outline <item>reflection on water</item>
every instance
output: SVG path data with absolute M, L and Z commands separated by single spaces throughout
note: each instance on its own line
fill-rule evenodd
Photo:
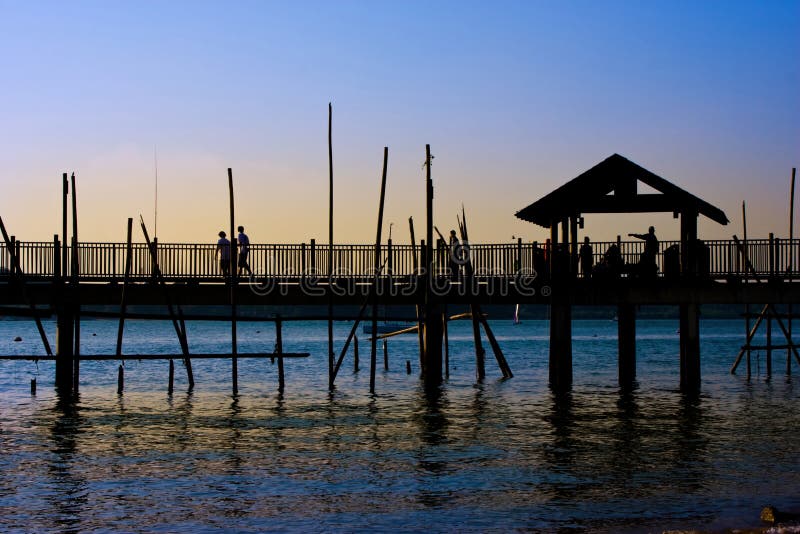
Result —
M 368 394 L 368 372 L 342 377 L 334 393 L 327 393 L 324 359 L 288 362 L 286 393 L 278 395 L 274 369 L 267 361 L 240 361 L 240 396 L 231 396 L 220 376 L 228 377 L 227 362 L 196 362 L 198 385 L 192 393 L 177 389 L 172 396 L 151 384 L 163 384 L 163 365 L 128 361 L 125 395 L 116 396 L 114 365 L 84 363 L 81 397 L 67 403 L 40 386 L 39 395 L 31 398 L 20 367 L 0 367 L 0 517 L 2 530 L 77 532 L 97 530 L 192 532 L 216 528 L 235 531 L 296 530 L 527 530 L 658 531 L 668 528 L 717 528 L 757 525 L 758 509 L 768 502 L 780 508 L 800 508 L 795 489 L 800 486 L 800 457 L 797 442 L 786 432 L 799 427 L 798 394 L 791 380 L 749 383 L 726 373 L 738 339 L 721 335 L 706 345 L 702 393 L 687 396 L 677 392 L 677 351 L 663 345 L 669 326 L 656 325 L 643 331 L 657 342 L 639 342 L 639 384 L 624 390 L 616 388 L 616 360 L 602 343 L 576 349 L 575 386 L 570 393 L 555 394 L 546 386 L 546 347 L 514 340 L 512 333 L 497 327 L 516 378 L 474 383 L 470 330 L 451 329 L 452 379 L 440 389 L 427 390 L 403 369 L 378 375 L 377 394 Z M 417 338 L 397 341 L 392 351 L 401 361 L 413 358 Z M 308 333 L 303 350 L 325 354 L 325 338 Z

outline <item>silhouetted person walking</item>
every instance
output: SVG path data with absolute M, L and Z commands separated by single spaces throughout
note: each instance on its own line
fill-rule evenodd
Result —
M 230 241 L 226 238 L 226 234 L 223 230 L 218 233 L 220 238 L 217 243 L 216 253 L 220 263 L 220 266 L 223 277 L 227 278 L 230 274 L 230 262 L 231 246 Z
M 584 242 L 581 246 L 579 251 L 580 263 L 583 277 L 590 278 L 592 273 L 593 263 L 593 250 L 588 236 L 585 235 Z
M 645 242 L 644 252 L 641 254 L 639 264 L 641 275 L 655 275 L 658 269 L 657 268 L 656 258 L 658 251 L 658 240 L 655 234 L 654 227 L 650 226 L 647 234 L 642 234 L 628 233 L 629 236 L 644 240 Z
M 248 262 L 250 243 L 249 238 L 244 232 L 244 226 L 238 226 L 238 235 L 237 240 L 239 249 L 238 260 L 238 274 L 241 275 L 244 269 L 248 274 L 250 276 L 252 276 L 252 272 Z

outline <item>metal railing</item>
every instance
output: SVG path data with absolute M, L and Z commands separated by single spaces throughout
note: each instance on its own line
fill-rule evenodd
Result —
M 312 242 L 297 244 L 254 244 L 250 246 L 249 263 L 252 270 L 258 277 L 295 278 L 315 273 L 320 276 L 327 276 L 329 247 Z M 477 276 L 515 276 L 521 269 L 527 272 L 546 270 L 549 247 L 546 243 L 514 243 L 500 244 L 469 244 L 467 248 L 472 265 Z M 215 244 L 192 244 L 156 243 L 159 268 L 166 279 L 189 279 L 204 280 L 221 279 L 221 272 Z M 800 239 L 751 239 L 746 245 L 747 255 L 757 277 L 793 277 L 792 272 L 800 266 Z M 84 242 L 77 245 L 80 278 L 88 280 L 122 279 L 125 268 L 126 245 L 122 243 L 94 243 Z M 67 265 L 61 265 L 60 257 L 64 252 L 58 242 L 29 242 L 13 241 L 24 274 L 35 277 L 71 276 L 72 247 L 66 246 Z M 733 240 L 708 240 L 700 243 L 696 251 L 700 272 L 714 278 L 751 277 Z M 374 272 L 374 245 L 354 245 L 338 244 L 333 246 L 333 271 L 337 277 L 372 277 Z M 381 275 L 407 276 L 414 274 L 415 256 L 417 265 L 425 265 L 422 247 L 387 243 L 380 246 L 380 262 L 384 267 Z M 617 245 L 624 262 L 629 265 L 636 264 L 644 250 L 644 241 L 628 241 L 592 242 L 593 264 L 600 263 L 609 247 Z M 145 243 L 134 243 L 132 247 L 132 279 L 147 279 L 153 275 L 153 264 Z M 662 241 L 656 259 L 659 276 L 673 271 L 679 241 Z M 441 241 L 434 250 L 436 275 L 445 275 L 452 264 L 448 248 Z M 0 276 L 9 274 L 12 266 L 10 253 L 4 246 L 0 256 Z M 576 251 L 571 251 L 573 270 L 579 270 Z

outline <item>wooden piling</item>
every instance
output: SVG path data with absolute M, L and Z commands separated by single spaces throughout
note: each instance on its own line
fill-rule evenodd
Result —
M 169 361 L 168 382 L 168 395 L 172 395 L 174 387 L 174 362 L 171 358 Z
M 358 342 L 358 338 L 359 337 L 355 336 L 353 342 L 354 369 L 354 372 L 358 373 L 359 369 L 359 355 Z
M 36 382 L 36 378 L 32 378 L 30 382 L 30 391 L 32 396 L 35 396 L 36 394 L 36 390 L 37 386 Z
M 383 355 L 384 367 L 384 371 L 388 371 L 389 370 L 388 349 L 388 341 L 385 339 L 383 339 Z M 375 338 L 373 335 L 373 339 Z
M 433 206 L 434 190 L 431 175 L 431 162 L 430 145 L 426 144 L 426 234 L 425 257 L 426 261 L 425 272 L 425 308 L 424 321 L 425 338 L 423 375 L 426 388 L 438 387 L 442 380 L 442 345 L 443 337 L 441 316 L 442 312 L 440 302 L 433 289 L 433 279 L 435 267 L 435 260 L 432 247 L 433 239 Z
M 790 282 L 794 279 L 793 271 L 794 261 L 795 257 L 793 240 L 794 200 L 795 186 L 796 168 L 792 168 L 790 191 L 789 235 L 788 256 L 788 277 Z M 787 316 L 789 342 L 792 343 L 793 304 L 790 301 L 787 306 Z M 786 360 L 786 375 L 791 376 L 791 349 L 787 349 Z
M 74 347 L 73 352 L 73 390 L 77 392 L 79 387 L 80 365 L 80 335 L 81 329 L 79 279 L 80 271 L 78 243 L 79 245 L 77 218 L 77 201 L 75 173 L 73 172 L 71 177 L 72 222 L 73 232 L 72 239 L 71 272 L 72 298 L 74 303 L 74 328 L 75 330 L 73 338 Z
M 62 192 L 62 239 L 63 245 L 61 262 L 63 279 L 66 280 L 67 274 L 67 246 L 70 241 L 67 234 L 68 208 L 68 199 L 69 189 L 68 174 L 63 172 L 62 179 L 63 185 Z
M 635 307 L 631 304 L 620 304 L 617 309 L 618 329 L 618 379 L 620 387 L 624 388 L 628 388 L 632 386 L 636 377 L 636 326 Z
M 700 371 L 700 348 L 699 325 L 699 311 L 697 303 L 685 303 L 679 305 L 680 351 L 680 389 L 685 392 L 694 392 L 699 389 L 701 380 Z
M 449 378 L 449 338 L 448 323 L 449 323 L 447 310 L 447 306 L 445 303 L 444 308 L 444 312 L 442 316 L 443 327 L 444 343 L 444 366 L 445 378 Z
M 121 363 L 118 367 L 118 377 L 117 394 L 119 395 L 123 394 L 124 386 L 124 368 L 122 364 Z
M 284 369 L 283 347 L 282 340 L 282 322 L 279 316 L 275 321 L 276 329 L 276 349 L 278 356 L 279 393 L 283 394 L 285 386 Z
M 483 347 L 480 332 L 479 317 L 480 313 L 476 304 L 470 306 L 473 335 L 475 351 L 476 365 L 476 378 L 481 382 L 485 377 L 485 350 Z
M 744 200 L 742 204 L 743 231 L 742 248 L 743 261 L 746 265 L 748 261 L 747 223 L 746 222 L 746 205 Z M 749 342 L 747 343 L 746 376 L 747 380 L 750 380 L 751 376 L 751 351 Z M 748 302 L 745 306 L 745 331 L 746 335 L 749 335 L 750 329 L 750 305 Z M 749 274 L 749 270 L 745 267 L 744 280 L 746 284 Z M 735 370 L 735 366 L 731 370 L 732 374 Z
M 329 101 L 328 145 L 329 159 L 329 232 L 328 255 L 328 267 L 327 271 L 329 284 L 333 284 L 333 223 L 334 211 L 333 163 L 332 140 L 332 105 Z M 332 287 L 328 286 L 328 352 L 329 390 L 333 391 L 335 378 L 334 369 L 333 327 L 333 294 Z
M 382 235 L 382 230 L 387 173 L 388 155 L 388 147 L 384 147 L 384 155 L 382 171 L 377 228 L 376 239 L 374 251 L 374 286 L 372 302 L 372 328 L 371 345 L 370 392 L 374 394 L 375 384 L 376 360 L 376 346 L 378 330 L 377 325 L 378 303 L 377 292 L 377 288 L 379 280 L 381 243 Z
M 557 295 L 552 297 L 550 308 L 550 337 L 549 368 L 550 386 L 557 391 L 563 391 L 569 389 L 572 383 L 572 343 L 571 304 Z
M 418 328 L 419 360 L 421 369 L 423 365 L 424 345 L 423 309 L 418 303 L 415 307 Z M 413 217 L 409 217 L 410 242 L 412 255 L 413 272 L 414 272 L 413 276 L 418 280 L 419 266 L 418 257 L 416 249 L 415 237 L 414 230 Z
M 232 168 L 227 169 L 228 174 L 230 215 L 230 250 L 229 254 L 230 266 L 230 295 L 231 311 L 230 315 L 231 325 L 231 363 L 232 385 L 232 395 L 238 395 L 238 366 L 237 355 L 238 351 L 237 328 L 237 291 L 238 277 L 237 268 L 238 264 L 237 260 L 238 256 L 237 240 L 235 232 L 234 190 L 233 185 Z
M 766 376 L 767 380 L 771 379 L 772 371 L 772 314 L 767 314 L 766 329 L 766 349 L 765 353 L 766 359 Z

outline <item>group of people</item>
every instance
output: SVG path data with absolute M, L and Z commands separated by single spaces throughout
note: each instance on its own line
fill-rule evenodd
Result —
M 616 276 L 621 272 L 624 262 L 618 246 L 614 243 L 606 250 L 600 263 L 594 266 L 593 250 L 588 235 L 579 251 L 581 270 L 584 277 L 588 278 L 595 274 Z M 658 252 L 659 244 L 654 227 L 650 226 L 646 234 L 629 233 L 628 236 L 644 240 L 644 249 L 636 266 L 636 274 L 643 277 L 656 276 L 658 269 L 656 259 Z
M 244 226 L 239 226 L 237 239 L 238 251 L 237 264 L 239 277 L 245 272 L 249 275 L 247 276 L 252 276 L 252 272 L 249 263 L 249 256 L 250 242 L 248 237 L 244 232 Z M 231 244 L 223 230 L 218 233 L 219 238 L 216 248 L 216 254 L 219 261 L 222 274 L 226 278 L 230 276 L 231 255 Z

